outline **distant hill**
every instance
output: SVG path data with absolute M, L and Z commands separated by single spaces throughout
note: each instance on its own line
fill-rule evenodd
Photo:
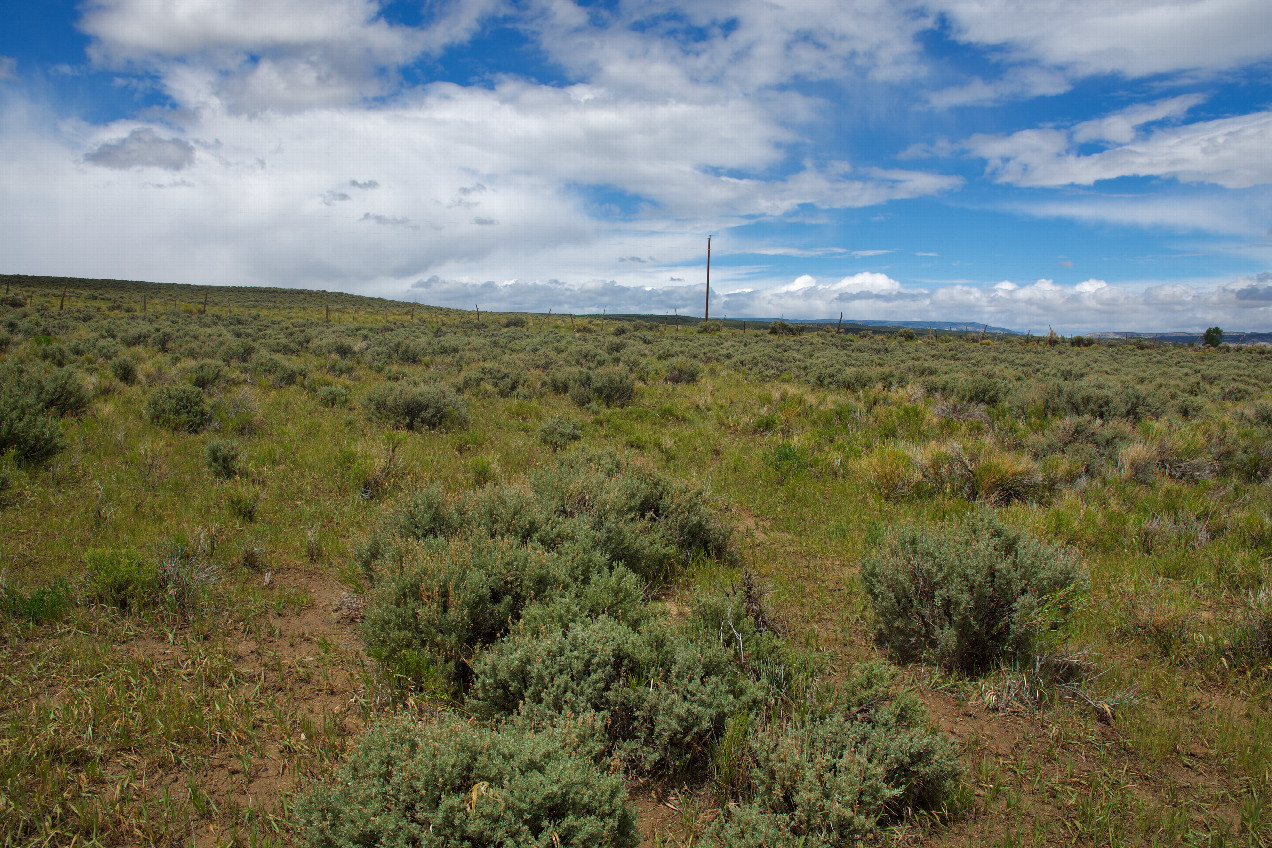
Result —
M 12 287 L 27 291 L 38 290 L 45 296 L 57 297 L 62 291 L 109 291 L 119 295 L 139 298 L 144 295 L 180 299 L 192 304 L 205 302 L 208 297 L 233 298 L 235 305 L 252 308 L 289 306 L 300 308 L 323 304 L 352 308 L 359 303 L 378 302 L 386 306 L 413 302 L 341 292 L 259 286 L 220 286 L 11 274 L 0 274 L 7 294 Z M 753 318 L 723 318 L 720 323 L 730 327 L 760 327 L 779 321 L 801 326 L 836 326 L 847 332 L 910 329 L 917 332 L 968 333 L 1022 336 L 1026 334 L 1014 329 L 968 321 L 893 321 L 869 319 L 837 319 Z M 1124 331 L 1102 331 L 1078 334 L 1090 339 L 1111 340 L 1145 339 L 1163 343 L 1188 345 L 1201 342 L 1203 334 L 1196 332 L 1174 332 L 1151 333 Z M 638 321 L 655 324 L 691 325 L 701 323 L 701 318 L 685 315 L 676 316 L 628 314 L 610 314 L 601 320 Z M 1247 332 L 1228 330 L 1223 340 L 1228 344 L 1272 344 L 1272 332 Z M 601 318 L 594 313 L 574 313 L 586 319 Z M 454 310 L 418 304 L 426 309 L 447 312 Z M 490 314 L 511 314 L 492 309 Z

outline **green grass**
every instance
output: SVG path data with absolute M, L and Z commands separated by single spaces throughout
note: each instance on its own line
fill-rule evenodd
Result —
M 452 497 L 480 485 L 524 482 L 557 453 L 541 434 L 553 422 L 563 444 L 630 450 L 672 478 L 699 486 L 738 528 L 739 566 L 763 577 L 792 634 L 844 666 L 881 652 L 857 567 L 895 525 L 935 526 L 981 508 L 1047 542 L 1073 547 L 1092 576 L 1091 597 L 1062 635 L 1064 650 L 1088 649 L 1107 671 L 1088 693 L 1095 700 L 1138 689 L 1105 725 L 1085 701 L 1059 695 L 1034 712 L 989 713 L 985 727 L 1007 730 L 1022 721 L 1035 742 L 1008 756 L 990 736 L 964 736 L 964 763 L 976 778 L 963 812 L 920 825 L 929 839 L 974 837 L 985 844 L 1032 844 L 1038 839 L 1119 844 L 1256 844 L 1271 837 L 1272 745 L 1266 598 L 1272 564 L 1271 355 L 1261 349 L 1156 347 L 1131 343 L 1050 346 L 1038 340 L 806 332 L 786 337 L 730 325 L 716 334 L 632 321 L 532 317 L 527 323 L 337 294 L 71 280 L 65 311 L 58 308 L 63 280 L 10 277 L 30 308 L 0 307 L 1 365 L 34 373 L 64 362 L 90 392 L 88 408 L 60 417 L 60 450 L 45 458 L 0 458 L 0 840 L 13 844 L 161 841 L 168 838 L 292 844 L 290 799 L 305 779 L 330 776 L 362 725 L 393 711 L 430 709 L 425 698 L 395 696 L 334 608 L 342 591 L 362 592 L 354 557 L 367 531 L 409 491 L 434 485 Z M 190 603 L 164 591 L 135 604 L 108 603 L 84 558 L 89 550 L 131 550 L 152 567 L 176 539 L 196 548 L 215 573 Z M 446 383 L 468 405 L 467 427 L 399 431 L 365 414 L 369 391 L 401 380 Z M 146 416 L 154 392 L 199 377 L 208 415 L 196 432 L 178 432 Z M 982 683 L 916 664 L 904 674 L 952 727 Z M 556 382 L 576 369 L 636 377 L 630 403 L 610 406 Z M 690 805 L 665 840 L 692 841 L 712 811 Z M 709 564 L 666 597 L 671 603 L 693 583 L 728 583 L 740 572 Z M 209 467 L 212 442 L 234 445 L 233 474 Z M 287 771 L 258 792 L 241 775 L 286 765 Z M 1169 775 L 1195 765 L 1199 779 L 1178 783 Z

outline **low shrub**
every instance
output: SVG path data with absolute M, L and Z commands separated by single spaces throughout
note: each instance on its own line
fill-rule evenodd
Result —
M 197 432 L 206 424 L 209 414 L 202 390 L 191 384 L 178 384 L 157 387 L 151 394 L 146 403 L 146 413 L 148 420 L 157 425 L 178 432 Z
M 135 610 L 152 604 L 158 587 L 158 579 L 154 564 L 144 560 L 139 552 L 132 548 L 101 548 L 88 551 L 84 558 L 88 568 L 90 586 L 89 595 L 95 599 L 124 610 Z
M 223 373 L 223 367 L 221 362 L 211 359 L 200 359 L 189 366 L 186 370 L 186 378 L 195 386 L 202 390 L 216 386 L 221 381 Z
M 740 747 L 750 765 L 737 800 L 709 830 L 706 843 L 725 846 L 803 845 L 808 846 L 854 846 L 881 821 L 897 820 L 915 809 L 941 808 L 961 773 L 954 743 L 925 728 L 926 713 L 912 693 L 892 694 L 893 671 L 879 663 L 858 665 L 829 704 L 811 704 L 774 724 L 757 728 Z
M 129 356 L 123 355 L 112 360 L 110 364 L 110 369 L 115 378 L 126 385 L 131 385 L 136 381 L 138 370 L 135 361 Z
M 537 434 L 538 441 L 555 451 L 562 450 L 571 443 L 582 439 L 582 432 L 577 422 L 558 418 L 552 418 L 544 422 L 540 427 Z
M 467 403 L 450 386 L 443 384 L 420 384 L 403 382 L 383 384 L 372 389 L 366 397 L 366 411 L 371 418 L 396 428 L 410 430 L 439 429 L 465 429 L 470 421 Z
M 628 806 L 623 777 L 599 766 L 585 728 L 573 732 L 556 728 L 534 733 L 523 725 L 508 725 L 496 730 L 447 717 L 428 727 L 401 720 L 376 725 L 363 736 L 353 757 L 341 768 L 335 786 L 318 785 L 299 799 L 295 816 L 310 848 L 341 848 L 372 845 L 462 845 L 474 848 L 540 848 L 544 846 L 634 848 L 640 841 L 634 810 Z
M 973 673 L 985 670 L 996 662 L 1013 659 L 1028 661 L 1040 637 L 1066 619 L 1079 595 L 1088 588 L 1089 579 L 1072 552 L 1037 541 L 1023 532 L 1004 525 L 987 510 L 968 515 L 962 522 L 932 530 L 909 526 L 890 535 L 883 550 L 867 557 L 862 564 L 863 583 L 875 606 L 880 639 L 901 659 L 911 659 L 926 653 L 942 666 Z
M 41 407 L 37 399 L 26 394 L 19 385 L 7 384 L 0 391 L 0 455 L 12 454 L 16 460 L 28 463 L 40 463 L 62 450 L 61 426 L 56 416 Z
M 160 549 L 154 564 L 155 583 L 160 596 L 179 612 L 188 612 L 201 603 L 209 590 L 220 578 L 220 571 L 213 561 L 209 558 L 205 539 L 195 544 L 184 538 L 174 538 L 167 541 Z
M 627 406 L 634 398 L 634 382 L 631 376 L 626 370 L 616 367 L 604 367 L 592 372 L 581 370 L 577 371 L 569 388 L 569 397 L 577 406 L 584 407 L 594 402 L 607 406 Z
M 350 392 L 345 386 L 329 385 L 318 388 L 316 398 L 321 405 L 331 408 L 348 408 L 350 401 Z
M 205 463 L 212 474 L 220 479 L 230 479 L 238 475 L 239 452 L 237 447 L 231 440 L 216 438 L 210 440 L 205 447 L 204 455 Z
M 757 709 L 764 700 L 764 688 L 737 667 L 730 647 L 687 628 L 679 629 L 656 623 L 637 629 L 606 616 L 578 620 L 567 630 L 519 631 L 483 652 L 474 664 L 475 679 L 470 706 L 481 715 L 508 715 L 518 711 L 549 724 L 560 716 L 597 715 L 608 736 L 610 748 L 634 772 L 666 775 L 699 772 L 710 762 L 711 745 L 731 715 Z
M 684 357 L 678 357 L 668 366 L 665 381 L 672 384 L 692 384 L 698 381 L 701 371 L 701 367 L 698 363 Z

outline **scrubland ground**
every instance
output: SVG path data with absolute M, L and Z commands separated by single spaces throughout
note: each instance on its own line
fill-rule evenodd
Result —
M 529 589 L 485 635 L 454 636 L 455 622 L 390 626 L 392 585 L 415 558 L 432 568 L 472 540 L 455 528 L 488 525 L 499 564 L 516 512 L 540 516 L 523 531 L 529 573 L 559 567 L 545 533 L 607 554 L 586 579 L 639 580 L 634 606 L 604 607 L 604 616 L 630 625 L 632 678 L 671 694 L 678 679 L 638 658 L 681 636 L 644 636 L 657 618 L 679 635 L 711 591 L 743 600 L 751 639 L 780 632 L 791 654 L 759 640 L 775 664 L 759 669 L 750 640 L 722 660 L 747 669 L 729 691 L 746 709 L 704 719 L 691 749 L 630 734 L 600 742 L 596 761 L 624 774 L 646 845 L 745 844 L 720 826 L 757 785 L 755 752 L 735 754 L 740 715 L 790 717 L 797 690 L 771 675 L 816 664 L 820 687 L 854 693 L 872 660 L 898 663 L 894 692 L 914 692 L 962 769 L 935 794 L 885 804 L 841 834 L 895 844 L 1263 845 L 1272 840 L 1272 725 L 1268 714 L 1272 618 L 1272 354 L 1261 348 L 1187 348 L 1073 339 L 845 333 L 534 316 L 473 315 L 338 294 L 10 278 L 0 310 L 0 825 L 5 845 L 294 844 L 314 837 L 311 791 L 332 783 L 368 728 L 460 715 L 475 729 L 508 714 L 482 680 L 539 685 L 511 672 L 518 615 L 561 616 Z M 978 514 L 1076 559 L 1089 580 L 1029 645 L 972 666 L 898 640 L 863 579 L 863 562 L 886 561 L 905 527 L 941 539 Z M 632 722 L 663 707 L 605 701 Z M 627 480 L 642 491 L 639 510 L 624 512 Z

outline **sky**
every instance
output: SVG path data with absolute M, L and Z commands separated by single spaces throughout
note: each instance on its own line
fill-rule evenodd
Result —
M 1023 331 L 1272 331 L 1272 6 L 1268 0 L 595 0 L 40 0 L 5 0 L 0 39 L 0 272 L 334 290 L 487 311 L 702 315 L 710 236 L 711 317 L 981 322 Z

